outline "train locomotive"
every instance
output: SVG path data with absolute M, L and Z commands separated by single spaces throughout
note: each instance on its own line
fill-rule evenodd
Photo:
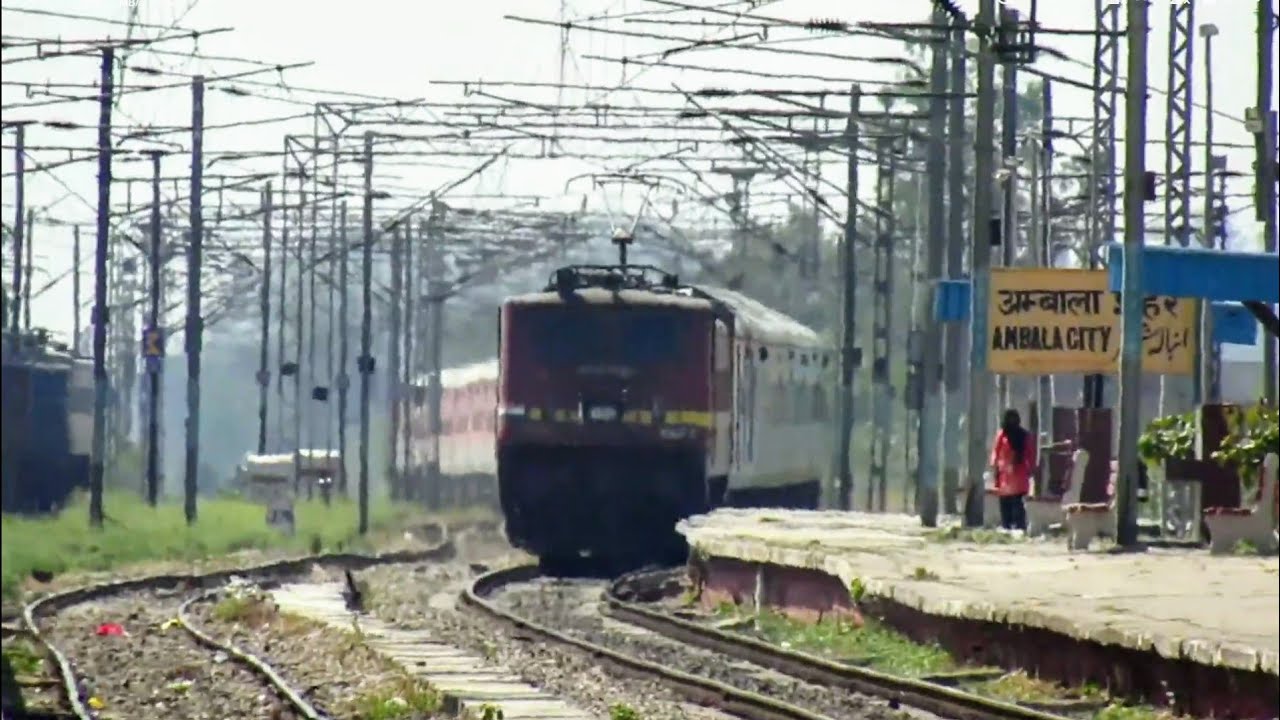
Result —
M 681 561 L 688 550 L 674 527 L 680 519 L 724 505 L 817 508 L 832 449 L 830 394 L 834 352 L 812 329 L 735 291 L 684 284 L 659 268 L 624 264 L 612 266 L 569 266 L 558 269 L 541 292 L 509 298 L 500 309 L 496 431 L 496 468 L 499 497 L 509 540 L 551 565 L 576 562 L 584 556 L 621 563 Z

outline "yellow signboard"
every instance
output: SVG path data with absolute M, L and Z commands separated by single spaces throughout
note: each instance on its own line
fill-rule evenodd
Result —
M 1085 373 L 1110 374 L 1117 371 L 1121 342 L 1120 294 L 1108 291 L 1108 273 L 1104 270 L 1021 268 L 995 268 L 990 273 L 988 370 L 1000 374 L 1052 374 Z M 1191 374 L 1196 350 L 1195 300 L 1166 297 L 1148 297 L 1145 303 L 1143 337 L 1143 371 L 1154 374 Z

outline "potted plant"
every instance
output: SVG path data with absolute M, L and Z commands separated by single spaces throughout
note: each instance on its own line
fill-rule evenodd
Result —
M 1170 460 L 1185 460 L 1193 458 L 1196 433 L 1195 412 L 1165 416 L 1152 420 L 1139 438 L 1138 449 L 1140 458 L 1154 471 L 1161 471 Z
M 1196 412 L 1190 412 L 1181 414 L 1162 416 L 1151 421 L 1139 439 L 1138 452 L 1148 470 L 1149 484 L 1149 497 L 1157 498 L 1151 510 L 1163 527 L 1171 523 L 1179 525 L 1182 521 L 1165 517 L 1169 510 L 1186 502 L 1185 498 L 1178 500 L 1170 500 L 1168 491 L 1170 479 L 1189 479 L 1194 472 L 1181 462 L 1193 460 L 1196 437 Z M 1172 501 L 1175 505 L 1166 507 L 1167 503 Z
M 1264 405 L 1257 405 L 1238 409 L 1228 415 L 1229 431 L 1218 449 L 1211 455 L 1212 459 L 1221 465 L 1235 470 L 1241 482 L 1241 505 L 1245 507 L 1250 499 L 1261 501 L 1256 495 L 1260 487 L 1260 474 L 1264 458 L 1269 453 L 1276 452 L 1280 444 L 1280 411 Z M 1274 502 L 1280 506 L 1280 489 Z

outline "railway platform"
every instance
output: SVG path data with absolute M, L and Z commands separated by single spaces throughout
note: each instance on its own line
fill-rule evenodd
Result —
M 758 601 L 793 613 L 828 614 L 856 605 L 919 641 L 937 642 L 965 660 L 1034 672 L 1065 683 L 1102 685 L 1117 693 L 1163 706 L 1171 704 L 1196 716 L 1273 717 L 1280 712 L 1280 561 L 1276 557 L 1211 556 L 1203 549 L 1148 548 L 1145 552 L 1068 551 L 1065 539 L 1007 539 L 987 533 L 980 543 L 948 529 L 945 517 L 936 529 L 923 528 L 915 517 L 821 511 L 723 509 L 684 521 L 677 528 L 689 541 L 702 576 L 704 601 Z

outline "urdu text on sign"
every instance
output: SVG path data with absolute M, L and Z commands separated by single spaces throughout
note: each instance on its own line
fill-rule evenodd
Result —
M 1109 291 L 1107 270 L 1090 270 L 1028 268 L 998 268 L 991 271 L 989 310 L 989 371 L 1001 374 L 1056 374 L 1087 373 L 1112 374 L 1117 370 L 1121 344 L 1120 294 Z M 1196 349 L 1196 300 L 1161 296 L 1146 298 L 1144 310 L 1143 345 L 1143 372 L 1157 374 L 1192 374 Z

